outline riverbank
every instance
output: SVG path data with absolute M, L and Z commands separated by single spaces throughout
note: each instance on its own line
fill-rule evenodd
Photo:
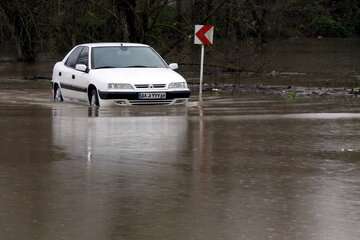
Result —
M 321 97 L 358 97 L 360 94 L 360 88 L 347 88 L 341 87 L 337 88 L 321 87 L 310 87 L 298 86 L 276 85 L 262 85 L 240 84 L 209 84 L 205 83 L 203 89 L 205 93 L 210 94 L 228 95 L 247 94 L 257 94 L 270 95 L 281 96 L 289 98 L 296 98 L 298 97 L 307 98 L 314 97 L 312 98 Z M 199 90 L 199 84 L 190 84 L 190 88 L 195 95 Z

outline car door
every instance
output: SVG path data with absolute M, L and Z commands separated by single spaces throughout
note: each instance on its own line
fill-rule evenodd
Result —
M 80 46 L 73 50 L 65 62 L 63 72 L 62 70 L 61 83 L 62 93 L 64 98 L 77 99 L 82 99 L 81 95 L 85 94 L 83 88 L 77 84 L 76 79 L 76 72 L 75 67 L 81 53 L 84 47 Z
M 76 65 L 79 64 L 85 65 L 88 70 L 89 66 L 89 47 L 84 46 L 79 56 L 75 65 L 75 69 L 73 69 L 71 78 L 74 86 L 76 86 L 77 89 L 79 93 L 76 95 L 78 100 L 85 101 L 83 102 L 88 102 L 87 87 L 88 89 L 89 81 L 89 75 L 88 71 L 84 72 L 79 70 L 76 70 Z

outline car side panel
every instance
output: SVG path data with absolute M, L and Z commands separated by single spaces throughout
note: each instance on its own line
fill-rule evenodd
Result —
M 58 83 L 59 84 L 61 76 L 59 76 L 60 72 L 61 72 L 61 68 L 62 62 L 59 62 L 55 64 L 53 68 L 52 79 L 53 84 L 56 83 Z
M 76 95 L 71 89 L 71 73 L 70 68 L 64 65 L 62 67 L 62 76 L 60 81 L 61 83 L 62 93 L 65 100 L 76 99 Z
M 84 76 L 86 73 L 81 72 L 71 68 L 65 66 L 64 69 L 64 75 L 62 87 L 64 90 L 65 95 L 69 98 L 82 101 L 86 101 L 86 103 L 88 99 L 87 96 L 87 85 L 88 79 Z

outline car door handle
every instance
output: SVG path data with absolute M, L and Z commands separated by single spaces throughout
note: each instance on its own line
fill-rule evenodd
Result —
M 75 79 L 75 75 L 72 75 L 72 79 Z

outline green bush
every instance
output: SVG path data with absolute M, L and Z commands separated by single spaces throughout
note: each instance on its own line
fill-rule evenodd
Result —
M 344 27 L 342 23 L 335 20 L 332 17 L 328 16 L 320 16 L 315 18 L 312 22 L 310 26 L 310 30 L 312 34 L 313 35 L 327 37 L 347 37 L 350 35 L 350 31 L 345 27 Z

